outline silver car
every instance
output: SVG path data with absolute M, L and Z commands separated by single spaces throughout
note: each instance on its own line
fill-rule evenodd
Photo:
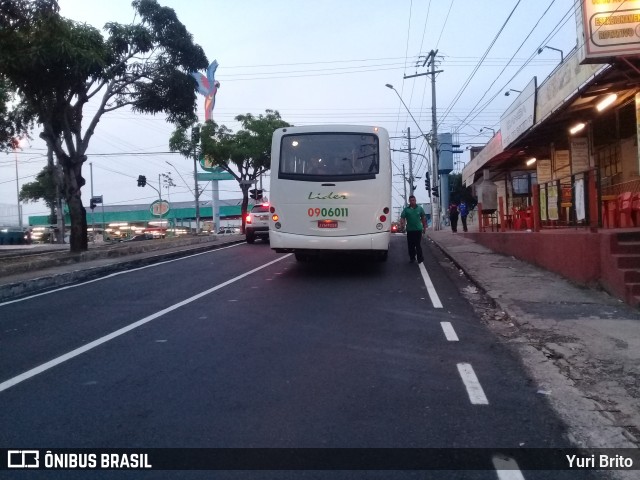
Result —
M 255 242 L 256 237 L 260 237 L 263 241 L 267 241 L 269 237 L 269 204 L 265 203 L 266 204 L 258 204 L 253 207 L 246 217 L 245 231 L 247 243 L 252 244 Z

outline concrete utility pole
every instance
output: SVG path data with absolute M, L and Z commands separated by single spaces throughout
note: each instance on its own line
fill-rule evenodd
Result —
M 404 205 L 405 207 L 408 203 L 407 191 L 406 186 L 406 179 L 405 168 L 404 164 L 402 165 L 403 171 L 403 175 L 402 173 L 403 178 L 404 194 Z
M 435 70 L 435 58 L 438 50 L 431 50 L 425 59 L 423 66 L 430 65 L 430 71 L 425 73 L 412 75 L 404 75 L 404 79 L 427 75 L 431 75 L 432 87 L 432 123 L 431 142 L 427 137 L 426 139 L 431 146 L 433 155 L 432 170 L 433 174 L 432 176 L 433 186 L 437 189 L 439 196 L 441 193 L 440 177 L 438 155 L 437 121 L 436 106 L 436 97 L 435 74 L 443 72 L 440 70 Z M 440 204 L 439 197 L 434 195 L 432 198 L 432 208 L 433 226 L 434 230 L 441 230 L 440 219 Z

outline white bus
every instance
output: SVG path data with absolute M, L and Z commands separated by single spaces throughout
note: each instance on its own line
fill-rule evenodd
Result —
M 323 125 L 280 128 L 273 133 L 270 193 L 270 245 L 277 252 L 294 252 L 297 261 L 305 261 L 323 252 L 337 252 L 366 253 L 386 261 L 390 241 L 392 176 L 389 137 L 386 130 L 378 127 L 345 125 Z

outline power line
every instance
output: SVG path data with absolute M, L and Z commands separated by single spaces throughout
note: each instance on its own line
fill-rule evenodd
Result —
M 490 51 L 504 29 L 510 20 L 514 13 L 517 8 L 521 2 L 521 0 L 518 1 L 499 30 L 476 66 L 459 91 L 445 113 L 441 118 L 439 123 L 441 124 L 446 118 L 450 110 L 458 101 L 477 72 Z

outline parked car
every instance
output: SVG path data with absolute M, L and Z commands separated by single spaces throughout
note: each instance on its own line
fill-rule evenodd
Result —
M 240 228 L 238 227 L 222 227 L 218 230 L 217 234 L 220 235 L 239 234 L 240 232 Z
M 264 241 L 267 241 L 269 237 L 269 204 L 267 203 L 255 205 L 246 216 L 245 221 L 246 219 L 245 231 L 247 243 L 252 244 L 258 236 L 260 238 Z
M 141 233 L 143 234 L 139 234 L 135 235 L 128 239 L 124 240 L 125 242 L 140 241 L 148 240 L 152 240 L 157 237 L 155 237 L 152 233 Z

